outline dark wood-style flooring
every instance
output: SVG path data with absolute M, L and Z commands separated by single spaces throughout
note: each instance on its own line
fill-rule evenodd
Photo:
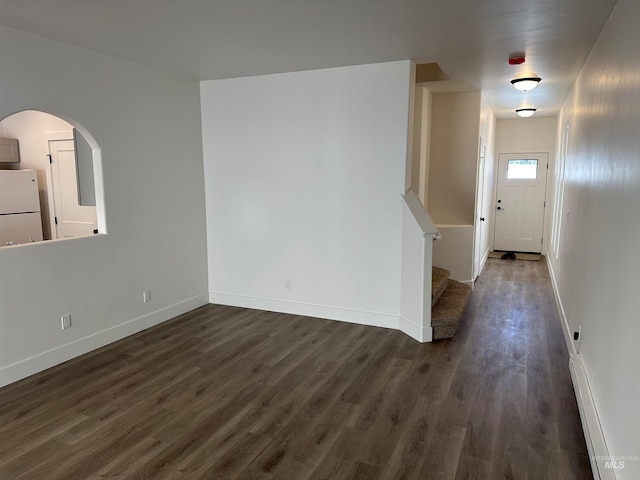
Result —
M 206 306 L 158 326 L 4 388 L 0 390 L 0 480 L 153 479 L 289 479 L 293 480 L 388 479 L 588 479 L 591 473 L 568 368 L 568 356 L 544 262 L 489 260 L 474 290 L 459 331 L 453 339 L 422 345 L 398 331 L 310 318 L 213 305 Z

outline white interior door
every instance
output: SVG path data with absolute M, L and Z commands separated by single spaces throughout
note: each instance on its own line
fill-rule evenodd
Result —
M 484 204 L 485 184 L 485 162 L 486 148 L 481 139 L 478 167 L 475 210 L 476 208 L 474 239 L 474 270 L 473 279 L 477 278 L 480 274 L 483 253 L 482 248 L 482 243 L 483 231 L 486 225 L 486 216 L 483 211 Z
M 57 238 L 75 237 L 92 235 L 97 226 L 96 215 L 96 207 L 79 205 L 76 161 L 73 138 L 66 140 L 49 140 L 49 150 L 51 157 L 51 167 L 53 194 L 55 210 Z
M 499 158 L 494 239 L 494 250 L 498 250 L 540 253 L 542 245 L 548 160 L 548 153 L 529 153 L 525 154 L 500 154 Z

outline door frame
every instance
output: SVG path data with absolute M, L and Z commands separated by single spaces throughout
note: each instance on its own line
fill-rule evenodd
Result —
M 508 149 L 510 150 L 498 151 L 495 152 L 495 162 L 492 200 L 493 204 L 492 216 L 493 218 L 492 227 L 490 231 L 491 238 L 490 239 L 491 251 L 495 251 L 495 206 L 497 205 L 498 193 L 499 171 L 500 155 L 547 155 L 547 174 L 545 184 L 545 192 L 544 197 L 545 205 L 542 222 L 542 235 L 541 254 L 544 253 L 547 241 L 546 236 L 547 230 L 546 225 L 548 217 L 547 214 L 547 208 L 549 200 L 549 171 L 552 166 L 553 160 L 552 152 L 539 149 Z

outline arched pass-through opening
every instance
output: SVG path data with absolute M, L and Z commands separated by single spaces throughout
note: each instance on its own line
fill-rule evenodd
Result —
M 36 110 L 24 110 L 0 119 L 0 247 L 29 244 L 41 241 L 106 234 L 106 222 L 101 151 L 94 137 L 84 126 L 72 119 Z

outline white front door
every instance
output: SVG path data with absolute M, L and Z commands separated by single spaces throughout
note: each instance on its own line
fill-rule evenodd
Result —
M 548 153 L 528 153 L 526 154 L 500 154 L 499 158 L 494 239 L 494 250 L 540 253 L 542 245 L 548 160 Z
M 84 206 L 79 204 L 78 187 L 75 152 L 73 139 L 67 140 L 49 140 L 49 150 L 51 157 L 51 167 L 53 194 L 55 211 L 57 238 L 75 237 L 92 235 L 97 226 L 95 206 Z

